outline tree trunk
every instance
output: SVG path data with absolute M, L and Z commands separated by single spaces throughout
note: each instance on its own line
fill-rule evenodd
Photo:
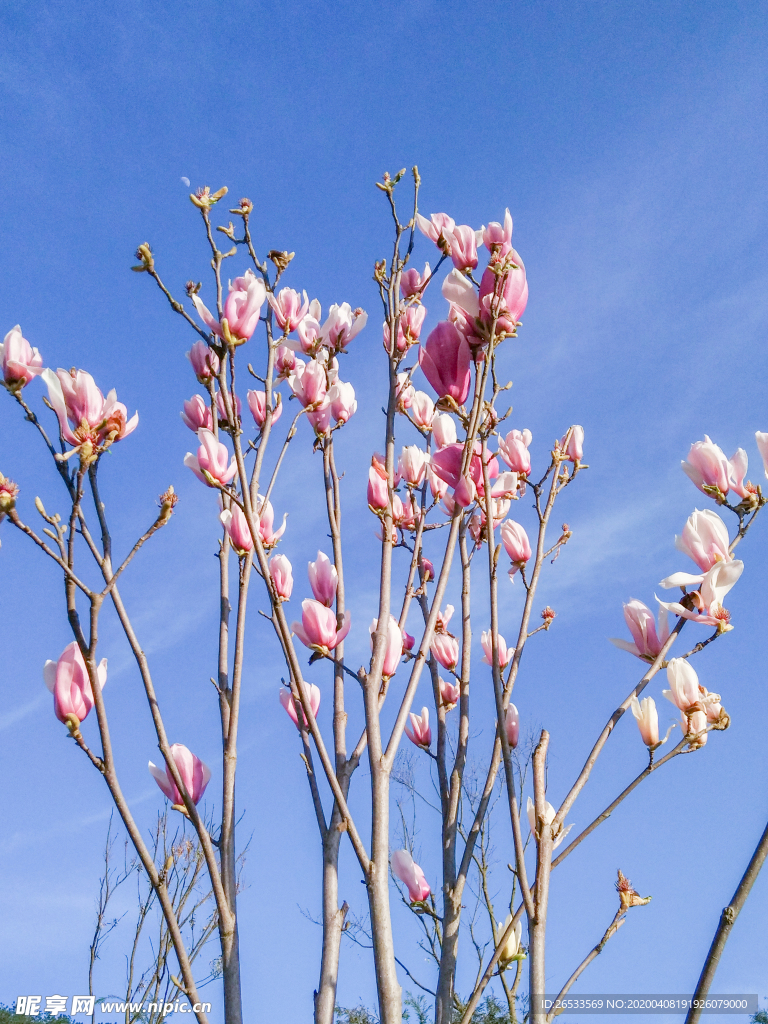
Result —
M 341 938 L 348 907 L 345 902 L 342 907 L 338 907 L 338 858 L 341 833 L 338 828 L 341 818 L 335 807 L 330 825 L 323 843 L 323 938 L 321 968 L 319 986 L 314 995 L 314 1024 L 333 1024 L 335 1008 Z
M 450 893 L 444 893 L 443 930 L 440 965 L 435 1006 L 435 1024 L 450 1024 L 452 1017 L 455 975 L 456 970 L 461 909 L 460 900 L 458 906 Z
M 222 944 L 222 962 L 224 986 L 224 1016 L 225 1024 L 242 1024 L 241 982 L 240 976 L 239 941 L 237 923 L 235 919 L 230 933 L 221 936 Z
M 389 890 L 389 774 L 377 760 L 371 749 L 373 820 L 370 867 L 367 884 L 379 1009 L 380 1024 L 402 1024 L 402 991 L 397 979 L 390 911 Z

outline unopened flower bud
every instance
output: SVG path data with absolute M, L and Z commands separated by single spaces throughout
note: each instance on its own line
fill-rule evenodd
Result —
M 619 868 L 616 886 L 617 892 L 619 893 L 621 909 L 626 910 L 632 907 L 645 905 L 650 903 L 652 897 L 641 897 L 632 887 L 630 880 L 625 877 Z
M 0 515 L 8 514 L 15 506 L 19 488 L 17 484 L 0 473 Z
M 148 243 L 143 243 L 136 248 L 135 257 L 141 261 L 141 265 L 132 267 L 135 272 L 142 272 L 149 271 L 154 269 L 154 263 L 152 251 Z
M 294 257 L 296 253 L 292 252 L 272 250 L 267 255 L 271 262 L 273 263 L 280 273 L 284 272 L 287 267 Z
M 175 507 L 180 497 L 175 493 L 173 485 L 171 485 L 166 492 L 160 495 L 159 500 L 161 510 L 159 520 L 161 525 L 167 523 L 173 513 Z
M 196 207 L 202 210 L 207 210 L 227 194 L 228 188 L 224 186 L 216 192 L 211 195 L 209 185 L 198 189 L 196 193 L 190 195 L 190 199 Z

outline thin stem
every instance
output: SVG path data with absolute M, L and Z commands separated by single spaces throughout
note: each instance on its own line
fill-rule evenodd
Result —
M 632 691 L 612 715 L 597 739 L 581 771 L 562 804 L 552 824 L 555 833 L 559 829 L 579 794 L 586 784 L 597 759 L 615 726 L 629 707 L 633 697 L 638 697 L 660 669 L 663 662 L 675 639 L 685 626 L 686 619 L 680 618 L 653 663 Z
M 559 1001 L 563 998 L 586 968 L 602 951 L 608 941 L 626 921 L 626 911 L 620 907 L 600 941 L 589 953 L 566 982 L 556 997 L 552 1011 L 546 1015 L 546 1020 L 549 1024 L 559 1012 L 557 1008 Z
M 68 580 L 85 594 L 87 598 L 92 598 L 92 592 L 77 576 L 68 564 L 47 545 L 31 528 L 21 521 L 15 509 L 11 509 L 8 514 L 8 520 L 23 533 L 30 537 L 62 570 Z
M 552 868 L 557 866 L 593 831 L 608 818 L 615 809 L 639 784 L 653 772 L 682 752 L 689 741 L 686 737 L 672 750 L 659 761 L 655 763 L 651 760 L 649 764 L 608 806 L 605 810 L 570 843 L 552 863 Z
M 738 916 L 746 901 L 768 855 L 768 824 L 767 824 L 744 873 L 730 902 L 722 911 L 719 923 L 706 958 L 686 1020 L 684 1024 L 696 1024 L 700 1019 L 703 1005 L 708 994 L 728 938 Z

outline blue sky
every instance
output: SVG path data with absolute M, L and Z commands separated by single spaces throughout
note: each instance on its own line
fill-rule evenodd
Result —
M 766 398 L 766 14 L 750 3 L 292 3 L 137 3 L 2 5 L 3 270 L 0 297 L 5 332 L 18 321 L 51 366 L 81 365 L 141 416 L 139 430 L 107 459 L 102 474 L 118 542 L 124 549 L 151 519 L 156 496 L 172 481 L 183 498 L 174 521 L 137 560 L 123 586 L 167 709 L 170 734 L 215 764 L 218 723 L 209 677 L 215 665 L 215 501 L 180 463 L 194 441 L 177 414 L 195 384 L 183 355 L 194 339 L 143 276 L 129 273 L 136 244 L 151 241 L 161 273 L 178 294 L 191 276 L 211 295 L 202 237 L 180 177 L 252 197 L 257 246 L 297 252 L 287 282 L 328 304 L 346 300 L 371 314 L 342 371 L 371 411 L 382 403 L 371 369 L 381 365 L 378 300 L 370 277 L 374 260 L 389 253 L 389 221 L 375 178 L 417 162 L 423 178 L 422 207 L 479 227 L 511 209 L 531 288 L 520 339 L 505 355 L 516 425 L 533 430 L 534 466 L 573 421 L 585 425 L 589 470 L 562 502 L 575 537 L 542 584 L 541 598 L 559 611 L 551 633 L 537 637 L 515 693 L 525 724 L 551 730 L 549 790 L 557 803 L 602 724 L 639 675 L 637 663 L 605 641 L 624 632 L 620 603 L 633 595 L 651 604 L 660 577 L 686 567 L 672 540 L 701 498 L 678 469 L 691 443 L 707 432 L 728 452 L 747 447 L 754 480 L 762 476 L 752 434 L 768 428 Z M 582 991 L 684 992 L 692 988 L 715 925 L 766 822 L 765 651 L 761 584 L 767 570 L 764 523 L 741 546 L 747 571 L 729 600 L 736 629 L 696 659 L 702 683 L 723 695 L 733 727 L 647 782 L 556 875 L 549 966 L 556 987 L 601 935 L 614 908 L 613 880 L 618 866 L 653 903 L 636 912 L 579 984 Z M 109 811 L 107 792 L 53 718 L 40 667 L 69 641 L 57 577 L 5 523 L 1 529 L 3 683 L 0 867 L 0 1002 L 25 992 L 84 992 L 99 857 Z M 274 696 L 282 667 L 252 603 L 239 784 L 243 836 L 254 832 L 241 911 L 246 1000 L 266 1019 L 309 1020 L 320 932 L 300 912 L 319 910 L 318 843 L 294 735 Z M 107 693 L 126 795 L 146 828 L 160 799 L 144 765 L 156 752 L 129 651 L 106 614 L 102 643 L 111 665 Z M 354 623 L 349 655 L 363 661 L 375 599 L 367 575 L 374 526 L 364 507 L 364 469 L 383 427 L 357 416 L 343 433 L 347 543 L 360 559 L 360 577 L 350 582 Z M 273 498 L 277 512 L 291 511 L 284 545 L 304 597 L 303 567 L 326 533 L 305 490 L 320 472 L 305 432 L 296 470 L 282 478 Z M 761 878 L 728 944 L 716 988 L 768 994 L 764 939 L 768 881 Z M 19 508 L 29 519 L 35 493 L 53 509 L 61 499 L 31 432 L 7 398 L 0 412 L 0 470 L 23 486 Z M 570 818 L 584 825 L 641 769 L 645 757 L 633 723 L 624 721 Z M 344 948 L 339 1002 L 372 1001 L 372 978 L 365 952 Z M 123 948 L 116 936 L 101 965 L 104 991 L 120 984 Z M 429 880 L 438 883 L 434 823 L 424 818 L 419 839 Z M 362 911 L 364 894 L 348 851 L 342 896 Z M 418 971 L 422 957 L 404 920 L 398 953 Z M 511 624 L 521 594 L 506 589 L 504 617 Z M 500 863 L 510 858 L 506 824 L 499 820 Z M 431 324 L 444 314 L 437 295 L 428 304 Z M 435 253 L 420 239 L 417 265 Z M 40 409 L 40 385 L 28 389 Z

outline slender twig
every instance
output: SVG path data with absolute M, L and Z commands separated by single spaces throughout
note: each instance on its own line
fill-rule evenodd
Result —
M 647 777 L 653 772 L 682 752 L 690 740 L 686 737 L 662 759 L 655 763 L 651 760 L 648 766 L 607 806 L 605 810 L 592 821 L 558 856 L 552 863 L 552 869 L 558 865 L 595 829 L 606 820 L 620 803 Z
M 686 619 L 680 618 L 653 663 L 627 697 L 614 712 L 597 739 L 580 773 L 560 807 L 552 824 L 555 832 L 559 829 L 576 799 L 588 780 L 597 759 L 615 726 L 629 707 L 633 697 L 638 697 L 660 669 L 664 660 L 674 641 L 684 627 Z
M 626 910 L 620 907 L 606 931 L 601 939 L 580 964 L 563 986 L 554 1001 L 553 1010 L 546 1015 L 546 1021 L 550 1023 L 559 1012 L 558 1006 L 559 1002 L 566 994 L 586 968 L 602 951 L 608 941 L 626 921 Z
M 68 580 L 89 598 L 93 595 L 90 589 L 79 579 L 70 566 L 45 543 L 29 526 L 22 522 L 15 509 L 11 509 L 8 514 L 8 520 L 23 533 L 30 537 L 62 570 Z
M 704 964 L 686 1019 L 685 1024 L 697 1024 L 701 1017 L 702 1009 L 707 997 L 728 938 L 737 918 L 745 903 L 768 855 L 768 826 L 767 824 L 745 871 L 729 904 L 724 908 Z

